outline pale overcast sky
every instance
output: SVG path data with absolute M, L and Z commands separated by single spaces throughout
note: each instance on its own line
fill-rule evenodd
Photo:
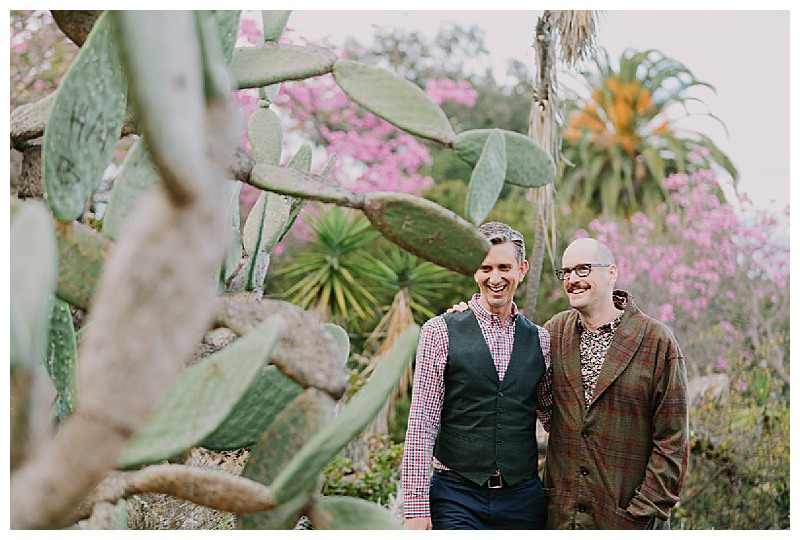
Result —
M 773 11 L 604 11 L 599 18 L 599 45 L 607 49 L 612 59 L 617 58 L 625 48 L 659 49 L 666 55 L 682 62 L 700 79 L 716 86 L 716 94 L 705 88 L 694 93 L 727 125 L 728 133 L 715 121 L 708 119 L 681 123 L 685 127 L 706 133 L 730 156 L 740 173 L 739 191 L 747 193 L 759 206 L 781 209 L 789 202 L 789 10 Z M 302 36 L 312 40 L 328 38 L 332 44 L 342 44 L 347 36 L 353 36 L 365 45 L 370 45 L 374 27 L 393 26 L 416 29 L 433 38 L 442 23 L 449 20 L 465 25 L 478 24 L 485 32 L 485 43 L 490 52 L 488 60 L 496 77 L 501 78 L 511 57 L 533 66 L 532 42 L 534 29 L 541 11 L 496 10 L 492 11 L 436 10 L 430 11 L 352 10 L 345 11 L 294 10 L 287 25 Z

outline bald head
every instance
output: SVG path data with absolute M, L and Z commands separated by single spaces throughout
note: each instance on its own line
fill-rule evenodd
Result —
M 562 260 L 569 259 L 571 255 L 578 254 L 586 260 L 584 262 L 608 264 L 616 264 L 614 256 L 609 247 L 605 244 L 595 239 L 586 237 L 574 240 L 567 248 L 564 252 Z

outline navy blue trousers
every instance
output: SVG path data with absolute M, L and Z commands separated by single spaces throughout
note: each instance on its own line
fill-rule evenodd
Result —
M 544 529 L 546 521 L 546 503 L 541 482 L 538 475 L 513 486 L 507 486 L 500 489 L 491 489 L 453 475 L 434 472 L 431 477 L 429 498 L 432 524 L 433 530 L 496 529 L 522 530 L 527 529 Z

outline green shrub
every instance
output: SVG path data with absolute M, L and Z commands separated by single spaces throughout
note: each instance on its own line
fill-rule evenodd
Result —
M 368 456 L 365 470 L 355 470 L 353 460 L 341 454 L 334 458 L 324 470 L 325 482 L 321 493 L 326 496 L 339 495 L 344 495 L 356 497 L 380 504 L 387 504 L 391 496 L 396 496 L 399 482 L 403 451 L 403 443 L 393 443 L 389 437 L 370 437 L 364 440 L 367 446 Z
M 673 512 L 673 528 L 694 529 L 787 529 L 789 525 L 790 462 L 789 457 L 790 416 L 787 396 L 788 386 L 766 362 L 741 354 L 729 371 L 730 387 L 727 394 L 715 399 L 705 396 L 691 410 L 691 461 L 680 504 Z

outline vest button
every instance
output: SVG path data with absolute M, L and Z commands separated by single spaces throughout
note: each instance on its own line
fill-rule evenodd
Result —
M 504 393 L 502 392 L 500 392 L 498 393 L 499 397 L 504 397 Z
M 502 444 L 502 441 L 497 441 L 497 443 L 496 443 L 498 446 Z
M 585 467 L 581 467 L 580 470 L 581 475 L 586 476 L 589 474 L 589 470 Z
M 581 437 L 583 438 L 587 438 L 589 437 L 589 433 L 586 431 L 582 431 L 581 433 Z
M 577 511 L 582 513 L 587 511 L 587 507 L 586 506 L 582 504 L 578 504 L 577 507 Z

